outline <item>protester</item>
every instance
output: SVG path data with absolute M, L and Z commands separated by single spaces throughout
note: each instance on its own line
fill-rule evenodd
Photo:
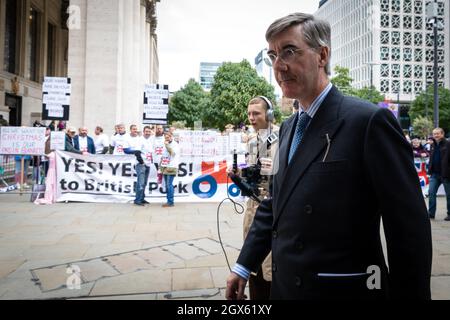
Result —
M 94 144 L 95 144 L 96 154 L 107 154 L 109 151 L 109 140 L 107 135 L 103 133 L 103 128 L 99 126 L 98 125 L 95 129 Z
M 174 207 L 174 188 L 173 183 L 174 179 L 178 173 L 178 169 L 180 158 L 180 151 L 178 143 L 174 141 L 172 133 L 171 134 L 169 131 L 164 134 L 165 140 L 164 142 L 165 146 L 161 159 L 160 167 L 166 187 L 167 203 L 162 206 L 165 207 Z
M 96 150 L 95 146 L 94 141 L 89 135 L 88 137 L 88 130 L 86 127 L 82 127 L 80 128 L 79 129 L 79 135 L 75 136 L 73 140 L 74 142 L 74 148 L 82 152 L 83 153 L 96 154 Z

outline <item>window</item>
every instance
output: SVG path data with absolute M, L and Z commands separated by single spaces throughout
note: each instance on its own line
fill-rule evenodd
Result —
M 383 93 L 387 93 L 389 92 L 389 88 L 390 84 L 389 85 L 389 80 L 384 79 L 384 80 L 381 81 L 381 92 Z
M 47 50 L 47 76 L 55 76 L 56 74 L 55 65 L 55 61 L 56 53 L 55 55 L 56 45 L 56 27 L 53 25 L 49 23 L 48 25 Z
M 389 48 L 387 47 L 382 47 L 381 50 L 381 60 L 388 61 L 389 59 Z
M 392 81 L 392 88 L 391 92 L 397 93 L 400 92 L 400 82 L 399 80 L 396 80 Z
M 400 0 L 391 0 L 392 2 L 392 3 L 391 7 L 393 12 L 400 12 L 401 7 L 400 2 Z
M 410 65 L 404 65 L 403 70 L 403 77 L 406 78 L 411 78 L 412 76 L 412 66 Z
M 403 9 L 404 13 L 411 13 L 412 11 L 412 4 L 411 0 L 404 0 L 403 3 Z
M 391 0 L 382 0 L 381 3 L 381 11 L 384 12 L 389 12 L 389 1 Z
M 426 62 L 428 62 L 429 63 L 434 61 L 434 50 L 426 50 L 425 58 Z
M 410 62 L 408 61 L 412 61 L 412 49 L 410 48 L 405 48 L 403 51 L 404 56 L 404 60 Z
M 425 39 L 426 46 L 432 47 L 434 45 L 434 41 L 433 37 L 434 38 L 432 34 L 427 33 L 426 36 L 426 41 Z
M 433 79 L 434 75 L 433 66 L 426 66 L 426 78 L 429 79 Z
M 387 64 L 382 64 L 381 67 L 381 76 L 384 77 L 389 77 L 389 65 Z
M 29 30 L 27 38 L 27 56 L 28 68 L 26 76 L 27 79 L 38 82 L 38 26 L 38 22 L 39 14 L 34 8 L 30 8 L 29 17 Z
M 410 32 L 405 32 L 403 35 L 403 41 L 404 45 L 407 45 L 408 46 L 412 44 L 412 37 Z
M 423 67 L 420 65 L 415 65 L 414 68 L 414 77 L 417 78 L 422 78 L 423 76 Z
M 400 65 L 398 64 L 393 64 L 392 67 L 392 77 L 395 78 L 399 78 L 400 76 Z
M 392 45 L 400 45 L 400 32 L 396 31 L 392 33 Z
M 403 92 L 407 94 L 413 93 L 412 92 L 412 82 L 408 80 L 403 82 Z
M 5 22 L 5 32 L 4 55 L 4 70 L 11 73 L 16 73 L 16 68 L 17 32 L 17 0 L 6 0 L 6 13 L 7 11 Z
M 423 6 L 422 2 L 424 1 L 421 0 L 415 0 L 414 3 L 414 10 L 415 14 L 417 14 L 421 15 L 423 12 Z
M 396 15 L 393 15 L 392 18 L 392 28 L 400 28 L 400 16 Z
M 414 36 L 414 42 L 415 46 L 422 46 L 423 38 L 422 34 L 420 33 L 415 33 Z
M 391 59 L 394 61 L 400 61 L 400 48 L 396 47 L 394 47 L 393 49 L 392 47 L 391 53 L 392 51 L 391 55 Z
M 389 15 L 387 14 L 382 14 L 381 17 L 381 26 L 384 28 L 389 28 Z
M 417 62 L 422 62 L 423 60 L 423 53 L 422 49 L 415 49 L 414 54 L 414 61 Z
M 445 59 L 444 50 L 439 50 L 437 51 L 438 59 L 438 63 L 444 63 L 445 61 Z
M 387 31 L 382 31 L 381 34 L 381 44 L 389 44 L 389 32 Z
M 423 28 L 423 18 L 420 16 L 416 16 L 414 20 L 414 28 L 417 30 L 422 30 Z
M 404 16 L 403 19 L 403 25 L 405 29 L 411 29 L 412 27 L 412 17 L 410 16 Z
M 419 93 L 422 92 L 423 88 L 423 84 L 422 81 L 415 81 L 414 84 L 414 90 L 417 95 Z

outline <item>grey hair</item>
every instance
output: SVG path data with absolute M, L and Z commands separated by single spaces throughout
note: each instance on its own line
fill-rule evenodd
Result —
M 327 21 L 315 18 L 313 15 L 302 13 L 292 13 L 273 22 L 268 29 L 266 33 L 266 40 L 269 41 L 282 32 L 293 26 L 302 25 L 302 28 L 304 40 L 309 47 L 314 49 L 322 47 L 328 47 L 330 52 L 330 58 L 331 56 L 331 29 L 330 25 Z M 330 60 L 328 63 L 325 67 L 325 71 L 329 76 L 331 73 Z

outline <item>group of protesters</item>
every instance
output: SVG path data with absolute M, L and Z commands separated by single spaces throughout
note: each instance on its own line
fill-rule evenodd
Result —
M 163 204 L 163 207 L 174 207 L 174 191 L 173 182 L 178 173 L 178 168 L 180 160 L 180 148 L 175 133 L 176 127 L 164 127 L 163 125 L 149 126 L 145 126 L 141 133 L 136 125 L 131 125 L 127 134 L 124 123 L 115 125 L 115 132 L 113 136 L 109 138 L 104 132 L 103 128 L 98 125 L 95 129 L 95 133 L 94 137 L 89 137 L 87 127 L 80 127 L 77 134 L 76 128 L 72 127 L 67 128 L 65 142 L 65 151 L 82 155 L 93 154 L 91 155 L 111 154 L 115 156 L 134 155 L 136 159 L 136 165 L 135 167 L 137 179 L 134 204 L 138 206 L 144 206 L 150 204 L 145 199 L 145 191 L 148 181 L 151 167 L 155 165 L 158 175 L 158 184 L 162 184 L 163 179 L 166 187 L 166 191 L 167 203 Z

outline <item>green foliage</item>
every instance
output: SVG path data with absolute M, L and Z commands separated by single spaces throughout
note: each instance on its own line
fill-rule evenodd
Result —
M 417 116 L 413 121 L 414 134 L 419 137 L 425 139 L 430 135 L 433 129 L 433 123 L 431 119 L 421 116 Z
M 371 102 L 375 104 L 377 104 L 380 102 L 384 101 L 384 97 L 376 88 L 372 86 L 373 87 L 365 87 L 361 89 L 354 89 L 354 96 L 356 96 L 360 98 Z
M 349 73 L 349 69 L 344 67 L 336 66 L 334 69 L 336 75 L 331 79 L 331 83 L 335 86 L 342 92 L 345 94 L 355 96 L 354 92 L 355 90 L 352 86 L 353 79 L 350 77 Z
M 184 122 L 184 126 L 193 127 L 195 121 L 198 121 L 202 119 L 202 112 L 208 102 L 208 95 L 199 84 L 194 79 L 190 79 L 186 85 L 179 91 L 174 94 L 170 101 L 169 116 L 169 121 L 170 123 L 179 121 Z
M 210 99 L 203 113 L 203 122 L 205 127 L 219 128 L 223 130 L 226 124 L 232 124 L 236 126 L 247 121 L 247 109 L 248 103 L 253 97 L 261 95 L 265 96 L 275 102 L 274 88 L 263 78 L 257 75 L 256 70 L 252 68 L 248 61 L 244 60 L 239 63 L 224 63 L 218 70 L 215 76 L 214 81 L 210 95 Z M 276 110 L 276 116 L 281 120 L 281 113 Z
M 418 96 L 412 104 L 410 109 L 409 114 L 413 122 L 420 117 L 425 117 L 429 119 L 434 119 L 434 99 L 433 88 L 431 85 L 427 90 Z M 447 132 L 449 132 L 450 126 L 450 90 L 443 88 L 439 88 L 438 95 L 439 93 L 439 126 L 443 128 Z
M 336 75 L 331 79 L 331 83 L 337 87 L 340 91 L 347 95 L 357 97 L 371 102 L 375 104 L 384 101 L 384 97 L 374 86 L 370 87 L 365 87 L 361 89 L 356 89 L 352 87 L 353 80 L 349 74 L 349 69 L 344 67 L 336 66 L 334 70 Z

